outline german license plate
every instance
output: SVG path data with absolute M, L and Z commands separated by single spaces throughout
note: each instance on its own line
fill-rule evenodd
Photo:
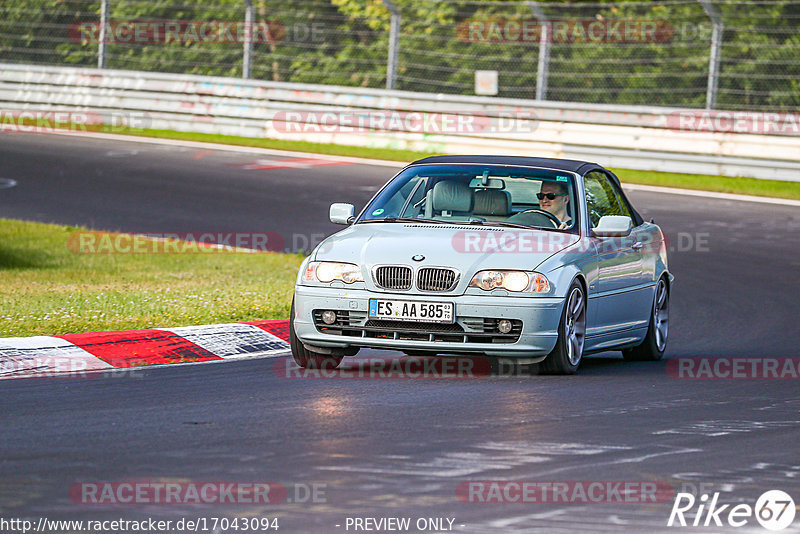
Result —
M 455 323 L 454 304 L 449 302 L 433 302 L 375 299 L 369 299 L 369 318 L 423 322 L 446 323 Z

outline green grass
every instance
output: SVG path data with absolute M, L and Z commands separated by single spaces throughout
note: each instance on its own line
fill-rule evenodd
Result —
M 246 146 L 334 155 L 408 162 L 437 154 L 398 149 L 350 146 L 270 139 L 240 137 L 224 135 L 158 130 L 121 130 L 117 128 L 114 133 L 152 137 Z M 687 174 L 619 169 L 613 169 L 624 183 L 640 184 L 710 191 L 792 199 L 800 199 L 800 182 L 791 182 L 750 178 L 738 178 L 696 174 Z
M 301 256 L 275 253 L 198 252 L 192 253 L 117 253 L 79 254 L 68 248 L 68 239 L 84 229 L 71 227 L 0 219 L 0 337 L 58 334 L 91 331 L 180 326 L 288 317 L 294 283 Z
M 306 152 L 322 154 L 407 162 L 437 154 L 400 149 L 364 147 L 274 139 L 241 137 L 227 135 L 161 130 L 127 130 L 115 128 L 112 133 L 150 137 L 216 143 L 231 145 L 265 148 L 280 150 Z
M 620 169 L 612 169 L 623 183 L 639 184 L 739 194 L 792 199 L 800 199 L 800 182 L 791 182 L 750 178 L 741 178 L 686 174 Z

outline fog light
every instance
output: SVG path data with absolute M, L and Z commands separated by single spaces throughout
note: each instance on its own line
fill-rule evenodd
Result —
M 500 333 L 505 334 L 509 333 L 512 329 L 512 322 L 508 320 L 503 319 L 498 322 L 498 329 Z
M 327 310 L 322 313 L 322 319 L 324 323 L 330 325 L 334 323 L 336 321 L 337 317 L 335 312 L 333 311 Z

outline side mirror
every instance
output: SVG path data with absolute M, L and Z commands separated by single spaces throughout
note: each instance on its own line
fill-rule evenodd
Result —
M 632 220 L 629 216 L 608 215 L 600 218 L 597 226 L 592 229 L 592 234 L 597 237 L 603 238 L 608 237 L 626 237 L 631 234 L 632 224 Z
M 342 203 L 335 203 L 330 206 L 329 215 L 330 221 L 335 224 L 347 225 L 351 224 L 352 220 L 354 219 L 355 209 L 352 204 Z

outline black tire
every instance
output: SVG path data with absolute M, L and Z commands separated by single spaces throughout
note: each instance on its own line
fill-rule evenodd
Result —
M 628 361 L 657 361 L 662 359 L 666 349 L 668 335 L 669 315 L 669 287 L 663 276 L 657 283 L 647 334 L 640 346 L 622 350 L 623 358 Z
M 294 326 L 294 300 L 293 300 L 290 313 L 289 329 L 290 339 L 290 347 L 293 358 L 297 365 L 303 368 L 318 369 L 334 369 L 338 367 L 344 356 L 336 356 L 318 353 L 309 350 L 300 342 L 295 333 Z
M 574 374 L 578 369 L 582 359 L 586 328 L 586 293 L 580 281 L 575 279 L 567 292 L 558 330 L 558 340 L 553 350 L 538 366 L 538 373 L 543 374 L 559 374 L 563 375 Z

